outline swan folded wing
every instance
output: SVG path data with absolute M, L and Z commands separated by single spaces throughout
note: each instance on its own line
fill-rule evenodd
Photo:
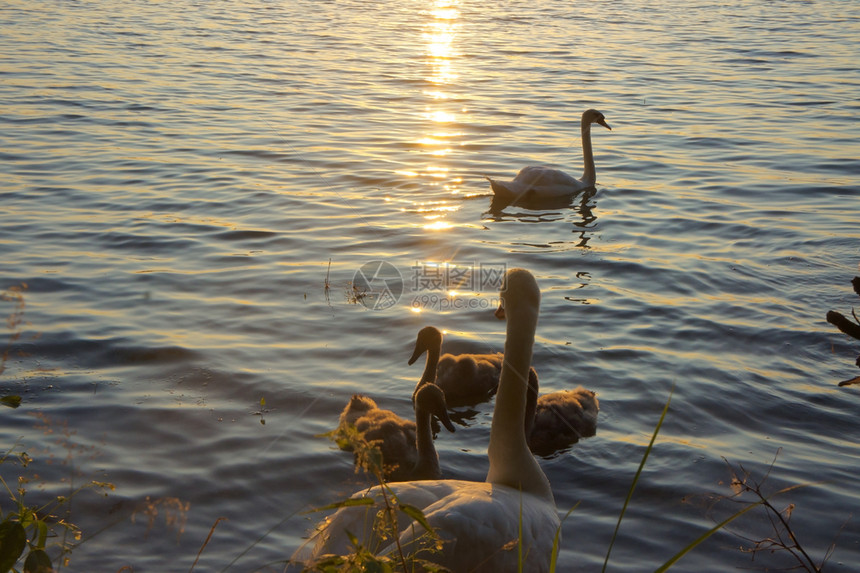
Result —
M 565 198 L 589 187 L 588 183 L 578 180 L 559 170 L 547 167 L 531 166 L 522 169 L 513 180 L 504 182 L 486 178 L 490 181 L 494 196 L 490 209 L 497 211 L 503 209 L 508 205 Z
M 374 501 L 373 505 L 357 505 L 342 507 L 322 522 L 312 534 L 309 540 L 293 554 L 291 561 L 305 563 L 327 554 L 346 555 L 355 551 L 347 532 L 355 536 L 360 544 L 375 554 L 380 554 L 382 540 L 378 537 L 378 529 L 375 523 L 375 517 L 380 508 L 384 507 L 385 501 L 379 486 L 376 486 L 356 493 L 350 499 L 354 500 L 369 498 Z M 457 484 L 467 483 L 472 484 L 477 482 L 463 482 L 456 480 L 427 480 L 429 481 L 391 483 L 387 485 L 397 502 L 422 509 L 432 505 L 440 499 L 450 495 L 456 488 Z M 400 512 L 398 518 L 401 532 L 410 526 L 410 521 Z
M 443 545 L 442 553 L 433 552 L 422 528 L 410 524 L 400 535 L 400 543 L 405 553 L 459 571 L 491 572 L 517 570 L 519 557 L 517 546 L 520 537 L 519 526 L 522 518 L 522 538 L 525 571 L 548 572 L 553 550 L 553 540 L 560 523 L 555 507 L 539 497 L 504 486 L 473 482 L 461 482 L 461 486 L 453 493 L 424 508 L 424 516 L 439 536 Z
M 531 166 L 522 168 L 513 181 L 517 183 L 523 188 L 532 190 L 541 195 L 562 195 L 572 193 L 585 187 L 584 183 L 560 170 L 546 166 Z

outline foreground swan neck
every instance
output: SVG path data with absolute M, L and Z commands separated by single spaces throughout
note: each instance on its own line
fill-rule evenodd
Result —
M 486 481 L 491 483 L 505 485 L 552 500 L 552 493 L 548 480 L 528 448 L 524 428 L 528 382 L 538 309 L 522 309 L 516 314 L 507 314 L 507 331 L 503 365 L 494 410 L 488 451 L 490 467 Z
M 525 410 L 525 419 L 524 428 L 527 441 L 533 429 L 537 407 L 537 403 L 539 392 L 539 384 L 535 370 L 530 368 L 528 378 L 528 391 Z
M 584 172 L 581 181 L 588 186 L 594 186 L 596 179 L 596 173 L 591 138 L 591 120 L 583 116 L 581 123 L 581 138 L 584 166 Z

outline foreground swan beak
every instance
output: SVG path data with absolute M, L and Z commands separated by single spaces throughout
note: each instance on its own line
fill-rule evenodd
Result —
M 494 316 L 498 319 L 500 320 L 504 320 L 505 318 L 505 313 L 504 309 L 502 305 L 500 305 L 494 312 Z
M 601 119 L 597 119 L 596 122 L 597 123 L 605 127 L 611 131 L 612 129 L 605 120 L 606 119 L 599 118 Z

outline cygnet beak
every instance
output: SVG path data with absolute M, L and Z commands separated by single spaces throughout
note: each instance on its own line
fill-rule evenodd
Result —
M 418 345 L 416 345 L 413 354 L 408 361 L 408 365 L 412 365 L 421 355 L 424 351 L 425 350 Z
M 605 120 L 605 119 L 600 118 L 602 119 L 597 119 L 596 122 L 597 123 L 601 125 L 610 130 L 612 130 L 612 129 Z

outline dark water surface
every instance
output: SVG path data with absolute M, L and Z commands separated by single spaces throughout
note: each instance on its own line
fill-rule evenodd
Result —
M 22 394 L 23 406 L 1 411 L 3 449 L 19 443 L 34 459 L 27 498 L 37 504 L 95 478 L 117 485 L 106 498 L 87 492 L 74 497 L 71 519 L 84 533 L 66 571 L 188 571 L 214 522 L 223 516 L 195 571 L 278 571 L 318 515 L 299 515 L 362 486 L 348 456 L 317 435 L 334 427 L 339 412 L 353 392 L 365 392 L 405 417 L 421 366 L 406 366 L 417 329 L 429 323 L 446 330 L 446 351 L 500 351 L 505 330 L 491 315 L 497 296 L 489 278 L 498 268 L 522 266 L 533 270 L 544 293 L 534 359 L 545 392 L 582 384 L 599 393 L 599 434 L 542 462 L 562 513 L 580 503 L 564 524 L 560 570 L 599 571 L 629 485 L 672 387 L 672 405 L 619 534 L 609 570 L 650 572 L 736 507 L 708 496 L 732 494 L 726 459 L 761 481 L 776 456 L 763 490 L 812 483 L 775 500 L 779 508 L 795 503 L 791 523 L 805 548 L 819 561 L 835 541 L 828 572 L 860 569 L 858 458 L 860 394 L 835 383 L 856 374 L 857 345 L 823 321 L 828 309 L 846 313 L 859 302 L 849 286 L 860 261 L 859 5 L 847 2 L 687 2 L 685 6 L 651 1 L 488 3 L 450 2 L 10 2 L 3 5 L 0 78 L 0 276 L 3 290 L 26 282 L 24 323 L 0 380 L 1 392 Z M 579 114 L 591 106 L 604 111 L 613 131 L 595 128 L 597 191 L 575 197 L 569 205 L 489 213 L 487 176 L 510 176 L 527 164 L 557 164 L 580 176 Z M 467 426 L 436 440 L 446 477 L 484 480 L 492 402 L 463 417 Z M 683 558 L 680 571 L 727 571 L 739 566 L 788 567 L 785 555 L 741 553 L 742 539 L 723 531 Z M 356 272 L 375 260 L 392 264 L 403 288 L 393 306 L 352 290 Z M 733 530 L 755 540 L 774 534 L 762 513 L 737 520 Z M 186 508 L 183 533 L 165 519 L 179 506 Z M 152 526 L 143 510 L 146 500 L 160 505 Z M 19 473 L 8 461 L 0 469 L 11 484 Z

